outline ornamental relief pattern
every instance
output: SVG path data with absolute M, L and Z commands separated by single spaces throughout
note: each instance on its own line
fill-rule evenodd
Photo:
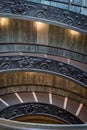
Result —
M 58 61 L 50 59 L 40 57 L 28 56 L 1 56 L 0 59 L 0 72 L 8 71 L 19 70 L 25 70 L 25 71 L 29 70 L 40 71 L 49 73 L 53 73 L 54 74 L 63 76 L 72 80 L 75 81 L 83 86 L 86 86 L 87 88 L 87 72 L 85 72 L 75 67 L 65 63 Z
M 60 119 L 67 123 L 72 124 L 83 124 L 83 122 L 75 116 L 67 111 L 63 109 L 56 106 L 50 105 L 51 104 L 39 103 L 21 103 L 23 104 L 14 105 L 2 110 L 0 113 L 0 117 L 3 118 L 8 119 L 12 119 L 12 120 L 18 117 L 20 117 L 26 115 L 36 115 L 34 114 L 39 115 L 45 115 L 50 116 L 57 119 Z
M 87 17 L 83 15 L 77 13 L 71 12 L 67 10 L 59 9 L 59 8 L 48 5 L 45 5 L 31 2 L 24 0 L 0 0 L 0 12 L 2 15 L 5 14 L 9 15 L 13 15 L 14 18 L 14 14 L 18 15 L 19 16 L 20 14 L 21 18 L 25 18 L 24 16 L 28 17 L 26 18 L 30 17 L 34 18 L 38 20 L 39 19 L 41 19 L 48 22 L 49 21 L 55 24 L 60 23 L 61 25 L 61 22 L 63 26 L 71 27 L 76 28 L 76 29 L 84 32 L 87 33 Z

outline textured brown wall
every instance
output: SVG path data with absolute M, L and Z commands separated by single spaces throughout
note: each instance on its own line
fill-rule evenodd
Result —
M 42 73 L 36 72 L 7 72 L 9 73 L 4 73 L 0 74 L 0 95 L 3 95 L 16 92 L 31 91 L 46 92 L 50 92 L 54 94 L 61 95 L 67 97 L 69 97 L 71 99 L 84 102 L 84 104 L 86 104 L 87 106 L 87 89 L 84 87 L 83 87 L 76 83 L 62 77 L 49 74 Z
M 87 36 L 79 33 L 73 34 L 72 33 L 69 29 L 65 29 L 60 27 L 58 27 L 51 25 L 44 24 L 40 23 L 38 24 L 35 22 L 26 21 L 22 20 L 10 19 L 5 20 L 7 21 L 2 22 L 1 18 L 0 21 L 0 43 L 11 43 L 9 42 L 16 43 L 23 43 L 40 44 L 44 44 L 46 45 L 59 47 L 68 49 L 87 54 L 87 45 L 86 40 L 87 42 Z

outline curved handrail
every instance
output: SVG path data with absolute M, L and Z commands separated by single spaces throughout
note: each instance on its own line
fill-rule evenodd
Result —
M 84 63 L 86 63 L 87 65 L 87 55 L 82 53 L 77 52 L 70 50 L 58 47 L 49 46 L 45 45 L 36 44 L 20 43 L 0 43 L 0 49 L 1 47 L 0 52 L 0 53 L 4 53 L 17 52 L 23 52 L 24 54 L 24 52 L 28 53 L 26 52 L 31 53 L 38 53 L 51 55 L 63 57 L 77 61 Z
M 10 0 L 8 1 L 4 0 L 0 0 L 0 16 L 14 18 L 29 20 L 34 20 L 41 21 L 51 24 L 64 27 L 76 30 L 82 33 L 87 34 L 87 16 L 74 12 L 70 11 L 71 10 L 62 9 L 62 8 L 49 5 L 42 3 L 44 4 L 29 1 L 30 0 L 16 0 L 14 1 Z
M 87 130 L 87 124 L 72 125 L 59 125 L 49 124 L 51 125 L 47 124 L 42 124 L 30 123 L 18 122 L 4 119 L 0 118 L 0 130 L 33 130 L 31 129 L 36 130 L 61 130 L 59 129 L 64 130 L 78 130 L 76 129 L 81 130 Z
M 53 74 L 62 76 L 70 79 L 78 83 L 83 86 L 87 87 L 87 72 L 85 72 L 75 67 L 65 63 L 58 61 L 50 59 L 40 57 L 28 56 L 19 56 L 15 55 L 17 56 L 1 56 L 0 59 L 0 73 L 4 72 L 13 71 L 24 71 L 28 70 L 27 71 L 31 70 L 35 71 L 39 71 L 47 73 L 51 73 Z
M 28 0 L 26 1 L 30 1 L 43 4 L 50 5 L 61 8 L 66 10 L 70 10 L 70 11 L 82 14 L 87 16 L 87 14 L 85 10 L 87 9 L 87 4 L 86 6 L 85 1 L 81 0 L 79 1 L 81 2 L 76 1 L 78 2 L 71 0 L 66 1 L 68 0 L 64 1 L 65 0 L 39 0 L 41 1 L 35 0 Z M 75 10 L 75 8 L 76 8 L 76 9 Z M 84 12 L 85 12 L 85 13 L 84 14 Z

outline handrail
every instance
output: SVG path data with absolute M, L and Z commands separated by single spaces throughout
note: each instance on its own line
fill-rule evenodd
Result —
M 87 130 L 87 124 L 72 125 L 61 125 L 47 124 L 42 124 L 30 123 L 18 122 L 4 119 L 0 118 L 0 130 Z
M 43 2 L 43 1 L 47 1 L 47 2 L 55 2 L 55 3 L 69 4 L 69 5 L 73 5 L 79 7 L 87 8 L 87 5 L 82 4 L 85 2 L 82 0 L 82 2 L 80 3 L 73 2 L 73 0 L 63 1 L 63 0 L 61 1 L 61 0 L 40 0 L 39 2 L 41 3 L 41 1 Z M 34 2 L 38 2 L 37 0 L 36 1 L 34 0 Z M 28 0 L 28 1 L 31 1 L 31 0 Z M 33 0 L 32 1 L 33 1 Z
M 85 5 L 85 1 L 81 0 L 83 1 L 80 1 L 80 3 L 75 2 L 75 0 L 73 3 L 73 0 L 64 1 L 62 0 L 63 1 L 59 0 L 39 0 L 41 1 L 35 0 L 37 1 L 33 0 L 28 0 L 26 1 L 30 1 L 38 3 L 42 3 L 41 4 L 43 3 L 47 5 L 51 5 L 57 7 L 59 3 L 60 4 L 67 6 L 68 4 L 68 8 L 67 8 L 63 6 L 59 7 L 61 6 L 58 7 L 63 8 L 67 10 L 70 10 L 70 7 L 74 7 L 78 8 L 79 10 L 78 14 L 79 13 L 80 13 L 84 15 L 87 15 L 87 13 L 84 14 L 82 11 L 83 9 L 87 9 L 87 5 Z M 77 12 L 77 9 L 76 11 L 74 10 L 76 9 L 72 8 L 72 11 L 75 12 Z M 47 4 L 47 2 L 48 2 L 48 3 Z
M 77 52 L 70 50 L 58 47 L 49 46 L 45 45 L 36 44 L 24 43 L 3 43 L 5 44 L 1 43 L 0 42 L 0 46 L 1 50 L 0 48 L 0 53 L 4 53 L 17 52 L 22 52 L 26 53 L 24 52 L 28 53 L 26 52 L 31 53 L 38 53 L 51 55 L 63 57 L 77 61 L 84 63 L 86 63 L 87 65 L 87 55 L 79 52 Z

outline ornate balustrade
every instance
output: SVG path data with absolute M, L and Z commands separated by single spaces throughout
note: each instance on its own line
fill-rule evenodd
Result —
M 63 76 L 72 80 L 82 85 L 87 87 L 87 73 L 77 68 L 65 63 L 58 61 L 50 59 L 40 57 L 26 56 L 19 56 L 15 55 L 17 56 L 1 56 L 0 59 L 0 72 L 12 71 L 16 70 L 17 71 L 24 71 L 22 70 L 27 71 L 25 70 L 29 71 L 28 70 L 40 71 L 48 73 L 50 73 L 58 75 Z
M 61 120 L 66 123 L 69 124 L 83 124 L 83 122 L 78 118 L 69 112 L 63 109 L 53 105 L 44 103 L 21 103 L 23 104 L 19 104 L 11 106 L 10 106 L 7 108 L 6 108 L 0 112 L 0 118 L 8 119 L 13 120 L 17 118 L 22 116 L 37 115 L 43 115 L 47 116 Z

